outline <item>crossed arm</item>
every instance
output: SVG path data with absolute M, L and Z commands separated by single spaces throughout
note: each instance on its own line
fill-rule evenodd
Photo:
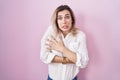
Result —
M 51 39 L 47 39 L 47 41 L 46 45 L 47 49 L 51 50 L 55 50 L 60 52 L 64 54 L 65 56 L 66 57 L 57 56 L 57 55 L 53 58 L 52 62 L 55 63 L 63 63 L 64 64 L 71 63 L 75 64 L 77 60 L 77 58 L 76 54 L 64 46 L 64 44 L 62 40 L 62 39 L 61 35 L 60 38 L 57 42 L 53 36 L 50 37 L 53 39 L 49 40 Z

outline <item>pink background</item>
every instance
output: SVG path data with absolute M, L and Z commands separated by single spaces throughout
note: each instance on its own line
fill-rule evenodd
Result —
M 52 14 L 56 7 L 62 4 L 68 4 L 73 10 L 75 14 L 77 22 L 78 27 L 87 34 L 87 42 L 90 60 L 87 68 L 86 69 L 82 69 L 80 73 L 79 74 L 79 80 L 120 80 L 120 48 L 119 50 L 120 42 L 120 1 L 118 0 L 42 0 L 0 0 L 0 80 L 46 80 L 48 73 L 47 69 L 47 65 L 41 62 L 39 58 L 40 53 L 40 40 L 48 26 L 51 24 L 50 19 Z

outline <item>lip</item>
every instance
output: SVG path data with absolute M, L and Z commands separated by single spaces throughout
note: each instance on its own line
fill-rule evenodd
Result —
M 68 27 L 69 26 L 65 25 L 61 28 L 66 29 L 68 29 Z

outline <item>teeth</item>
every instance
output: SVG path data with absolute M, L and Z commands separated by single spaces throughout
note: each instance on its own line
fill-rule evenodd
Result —
M 64 26 L 62 27 L 66 27 L 68 26 Z
M 64 30 L 65 29 L 69 28 L 67 26 L 63 26 Z

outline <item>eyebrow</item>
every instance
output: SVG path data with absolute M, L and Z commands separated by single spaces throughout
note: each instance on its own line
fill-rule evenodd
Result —
M 71 15 L 69 14 L 64 14 L 67 15 Z
M 71 15 L 69 14 L 65 14 L 65 16 L 67 15 Z M 60 16 L 62 15 L 57 15 Z

